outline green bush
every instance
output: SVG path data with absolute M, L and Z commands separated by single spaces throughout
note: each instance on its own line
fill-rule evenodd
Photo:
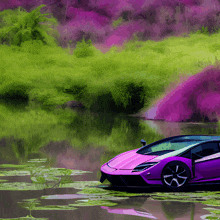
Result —
M 45 110 L 52 110 L 57 107 L 55 106 L 62 105 L 67 102 L 72 100 L 74 98 L 70 96 L 70 95 L 62 93 L 59 93 L 56 89 L 52 88 L 33 88 L 29 93 L 30 100 L 32 103 L 32 105 L 36 104 L 40 104 L 41 108 Z
M 43 45 L 42 41 L 38 40 L 27 40 L 29 41 L 22 42 L 21 45 L 22 49 L 21 49 L 22 51 L 34 54 L 39 54 L 43 46 Z
M 114 27 L 118 27 L 121 23 L 122 25 L 123 20 L 124 21 L 122 17 L 118 18 L 118 19 L 113 21 L 112 26 Z
M 64 87 L 63 92 L 65 93 L 74 95 L 74 97 L 75 97 L 77 101 L 81 101 L 86 92 L 87 88 L 87 84 L 85 80 L 86 79 L 80 78 L 76 78 L 74 79 L 69 79 L 65 86 Z
M 94 73 L 94 76 L 99 77 L 100 77 L 116 70 L 120 67 L 119 63 L 109 58 L 105 58 L 101 57 L 103 58 L 99 58 L 95 60 L 94 59 L 91 65 L 91 69 Z
M 91 40 L 90 40 L 86 42 L 85 41 L 84 37 L 82 41 L 83 42 L 77 42 L 77 44 L 76 48 L 73 52 L 74 55 L 78 58 L 83 58 L 91 56 L 95 55 L 94 54 L 94 48 L 92 48 L 91 44 Z
M 146 96 L 146 84 L 145 86 L 143 82 L 140 82 L 132 78 L 119 78 L 114 81 L 114 85 L 111 89 L 112 95 L 115 102 L 118 106 L 124 107 L 126 112 L 129 113 L 141 108 L 144 107 L 144 103 Z
M 30 89 L 30 85 L 29 87 L 28 83 L 20 81 L 12 81 L 2 85 L 0 88 L 0 98 L 1 98 L 6 101 L 10 102 L 11 101 L 22 102 L 26 102 L 29 100 L 28 91 Z
M 12 12 L 10 10 L 6 10 L 6 12 L 0 12 L 0 18 L 2 21 L 3 25 L 0 26 L 0 42 L 5 43 L 9 45 L 13 45 L 20 46 L 22 42 L 33 40 L 40 40 L 43 44 L 52 46 L 56 46 L 55 39 L 51 36 L 49 36 L 47 32 L 51 30 L 50 26 L 53 24 L 57 25 L 57 20 L 54 18 L 50 18 L 44 17 L 49 14 L 41 14 L 40 9 L 47 5 L 41 5 L 29 13 L 24 10 L 24 9 L 20 7 L 16 10 Z M 49 22 L 48 26 L 44 24 L 40 24 L 40 22 Z
M 208 30 L 208 27 L 205 27 L 203 26 L 200 31 L 199 29 L 196 33 L 197 34 L 211 35 L 210 34 Z

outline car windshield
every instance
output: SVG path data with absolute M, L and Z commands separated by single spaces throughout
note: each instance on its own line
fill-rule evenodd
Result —
M 153 144 L 148 145 L 141 149 L 137 151 L 137 153 L 142 154 L 158 155 L 162 155 L 173 151 L 179 150 L 190 145 L 201 142 L 201 139 L 200 141 L 196 140 L 171 140 L 156 144 L 151 145 Z

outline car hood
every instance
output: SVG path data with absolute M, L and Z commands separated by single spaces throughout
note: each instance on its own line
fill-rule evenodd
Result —
M 147 155 L 137 154 L 136 151 L 138 150 L 132 150 L 119 155 L 114 158 L 108 162 L 108 166 L 112 167 L 112 168 L 128 170 L 133 169 L 138 165 L 142 163 L 147 162 L 158 156 L 152 155 Z

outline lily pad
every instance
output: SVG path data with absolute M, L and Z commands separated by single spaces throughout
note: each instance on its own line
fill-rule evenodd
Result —
M 0 220 L 48 220 L 48 218 L 41 218 L 27 217 L 20 217 L 18 218 L 0 218 Z
M 47 168 L 49 169 L 44 169 L 38 170 L 36 171 L 36 175 L 46 174 L 56 176 L 65 176 L 66 170 L 67 170 L 71 171 L 69 175 L 71 176 L 76 175 L 80 175 L 86 173 L 91 173 L 90 171 L 74 170 L 62 168 Z
M 17 190 L 15 191 L 20 190 L 39 190 L 43 188 L 39 188 L 42 186 L 37 186 L 37 184 L 33 184 L 24 182 L 13 182 L 11 183 L 0 183 L 0 190 Z
M 200 217 L 203 219 L 220 219 L 220 210 L 219 209 L 211 208 L 203 208 L 211 212 L 211 214 L 208 214 Z
M 211 200 L 202 201 L 203 204 L 214 206 L 220 206 L 220 200 L 210 199 Z
M 30 171 L 26 170 L 8 170 L 10 171 L 3 170 L 5 171 L 0 171 L 0 176 L 23 176 L 30 175 Z
M 132 193 L 120 191 L 110 191 L 110 195 L 113 196 L 126 197 L 141 196 L 151 196 L 146 194 L 147 193 Z
M 0 167 L 3 168 L 13 168 L 20 169 L 28 167 L 30 165 L 22 165 L 8 164 L 1 164 Z
M 78 182 L 63 184 L 62 189 L 63 187 L 65 188 L 72 187 L 76 189 L 81 189 L 83 190 L 76 193 L 79 194 L 87 194 L 104 195 L 115 196 L 124 197 L 141 196 L 142 196 L 147 194 L 139 193 L 133 193 L 117 191 L 110 190 L 106 190 L 103 188 L 98 186 L 102 185 L 97 181 L 78 181 Z
M 85 198 L 89 198 L 94 197 L 94 198 L 98 196 L 85 195 L 75 194 L 63 194 L 61 195 L 57 194 L 59 195 L 54 195 L 42 196 L 41 199 L 72 199 Z
M 199 202 L 207 205 L 211 205 L 220 206 L 220 197 L 219 192 L 211 192 L 206 191 L 202 192 L 197 192 L 191 193 L 193 192 L 175 193 L 159 193 L 151 194 L 151 200 L 163 200 L 171 201 L 190 202 Z
M 43 176 L 45 177 L 39 176 L 33 176 L 35 177 L 31 177 L 32 182 L 35 183 L 43 183 L 44 184 L 48 182 L 48 183 L 51 182 L 60 181 L 60 178 L 52 176 Z
M 111 202 L 107 200 L 92 200 L 88 199 L 90 200 L 77 200 L 75 204 L 69 204 L 69 206 L 113 206 L 117 205 L 117 203 Z
M 70 206 L 66 206 L 52 205 L 48 205 L 46 206 L 38 206 L 33 208 L 32 210 L 76 210 L 77 208 Z
M 100 185 L 100 182 L 96 181 L 75 181 L 77 182 L 70 183 L 66 183 L 62 184 L 62 186 L 60 187 L 65 188 L 71 188 L 80 189 L 84 189 L 86 187 L 91 186 L 95 186 Z
M 48 161 L 47 160 L 47 158 L 38 158 L 34 159 L 31 159 L 27 162 L 32 163 L 39 163 L 40 161 L 40 163 Z
M 103 195 L 107 195 L 111 194 L 107 191 L 103 189 L 97 188 L 86 187 L 81 191 L 76 193 L 79 194 L 88 194 Z

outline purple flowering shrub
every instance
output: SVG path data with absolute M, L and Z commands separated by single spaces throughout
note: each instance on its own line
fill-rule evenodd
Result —
M 3 11 L 5 9 L 14 9 L 20 6 L 21 6 L 21 4 L 19 0 L 4 0 L 0 1 L 0 11 Z
M 220 4 L 218 0 L 151 0 L 147 1 L 143 0 L 134 1 L 130 0 L 43 0 L 39 1 L 35 0 L 11 0 L 5 1 L 1 0 L 0 3 L 1 10 L 7 9 L 21 7 L 28 11 L 32 10 L 43 3 L 47 6 L 44 10 L 52 14 L 58 21 L 58 29 L 60 36 L 59 40 L 61 46 L 67 47 L 70 41 L 75 42 L 72 46 L 76 47 L 76 42 L 82 40 L 83 38 L 92 40 L 92 43 L 104 43 L 107 45 L 120 44 L 132 38 L 135 33 L 139 40 L 148 40 L 146 39 L 157 40 L 162 39 L 168 36 L 178 36 L 186 32 L 195 32 L 199 30 L 206 30 L 210 34 L 218 31 L 220 22 Z M 118 25 L 112 25 L 116 23 Z M 119 22 L 114 22 L 118 20 Z
M 198 74 L 191 76 L 185 81 L 179 85 L 174 89 L 164 98 L 157 104 L 155 119 L 162 119 L 166 121 L 202 121 L 200 120 L 209 121 L 217 121 L 220 116 L 220 81 L 220 69 L 217 67 L 211 66 L 206 68 Z

